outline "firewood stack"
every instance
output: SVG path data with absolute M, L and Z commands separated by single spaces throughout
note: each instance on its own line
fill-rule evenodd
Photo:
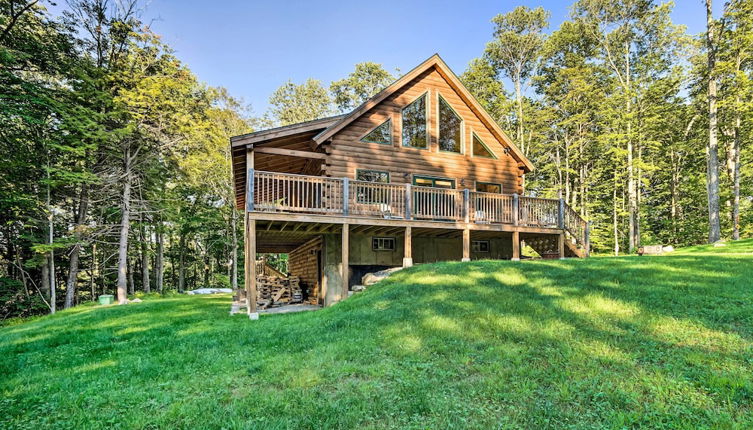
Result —
M 300 285 L 300 280 L 298 276 L 283 277 L 259 275 L 257 278 L 257 306 L 261 309 L 278 306 L 286 304 L 301 303 L 304 299 Z M 233 297 L 233 305 L 231 309 L 231 314 L 239 312 L 241 307 L 245 307 L 246 291 L 243 289 L 237 289 Z
M 284 278 L 275 276 L 257 276 L 257 292 L 258 296 L 257 303 L 263 309 L 272 306 L 276 306 L 284 304 L 298 303 L 302 302 L 303 296 L 300 285 L 300 278 L 293 276 Z

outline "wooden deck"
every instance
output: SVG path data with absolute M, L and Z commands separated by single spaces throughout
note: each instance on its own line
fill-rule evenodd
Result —
M 292 222 L 326 222 L 337 224 L 385 225 L 465 229 L 551 233 L 564 233 L 577 248 L 588 251 L 588 223 L 562 200 L 519 196 L 515 194 L 496 194 L 465 190 L 433 188 L 401 184 L 366 182 L 349 179 L 249 170 L 249 182 L 246 208 L 252 219 L 267 220 L 288 220 Z

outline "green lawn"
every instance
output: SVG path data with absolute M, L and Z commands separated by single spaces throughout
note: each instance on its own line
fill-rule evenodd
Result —
M 84 307 L 0 329 L 0 428 L 497 428 L 753 428 L 753 240 L 722 248 L 694 248 L 659 257 L 594 258 L 586 260 L 507 262 L 487 261 L 425 265 L 406 270 L 334 307 L 311 313 L 264 316 L 254 323 L 243 316 L 228 317 L 229 297 L 169 297 L 126 306 Z

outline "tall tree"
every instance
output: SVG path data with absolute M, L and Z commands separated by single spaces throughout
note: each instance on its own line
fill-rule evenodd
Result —
M 716 52 L 717 48 L 716 23 L 713 17 L 712 0 L 706 0 L 706 43 L 708 76 L 707 80 L 708 90 L 708 142 L 706 147 L 707 167 L 707 193 L 709 226 L 708 239 L 710 244 L 719 241 L 721 237 L 719 198 L 719 174 L 718 151 L 718 129 L 717 106 L 717 79 L 715 71 L 716 67 Z
M 526 143 L 524 134 L 523 87 L 534 71 L 545 39 L 544 31 L 548 26 L 549 12 L 540 7 L 533 9 L 523 6 L 519 6 L 509 13 L 496 15 L 492 20 L 495 26 L 494 35 L 495 39 L 487 45 L 485 55 L 494 68 L 513 81 L 517 111 L 516 119 L 517 125 L 516 139 L 521 150 L 524 154 L 528 155 L 528 147 Z
M 373 96 L 386 87 L 395 80 L 395 77 L 385 70 L 380 63 L 369 62 L 355 64 L 355 70 L 345 78 L 331 83 L 330 88 L 334 102 L 341 113 L 349 112 Z
M 318 80 L 310 79 L 299 85 L 289 81 L 277 89 L 269 98 L 270 110 L 273 121 L 280 125 L 287 125 L 325 117 L 333 113 L 331 99 L 327 91 Z

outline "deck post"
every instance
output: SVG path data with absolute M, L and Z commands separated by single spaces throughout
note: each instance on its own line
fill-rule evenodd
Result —
M 468 227 L 466 225 L 466 227 L 463 231 L 463 256 L 461 261 L 466 262 L 470 261 L 470 231 Z
M 585 253 L 586 257 L 590 257 L 590 237 L 591 223 L 589 220 L 587 223 L 586 221 L 585 237 L 585 241 L 584 245 Z
M 406 182 L 405 186 L 406 190 L 405 191 L 405 219 L 408 220 L 412 219 L 412 197 L 411 184 Z
M 565 259 L 565 234 L 561 232 L 558 236 L 558 247 L 559 259 Z
M 342 285 L 341 294 L 339 300 L 343 300 L 347 298 L 349 289 L 348 283 L 349 279 L 349 224 L 345 223 L 342 227 L 342 238 L 341 271 Z
M 517 226 L 519 223 L 519 197 L 517 193 L 513 193 L 512 208 L 512 219 L 513 225 Z
M 410 225 L 405 228 L 404 248 L 403 268 L 412 267 L 413 263 L 412 254 L 412 229 Z
M 565 226 L 565 202 L 563 198 L 559 198 L 558 215 L 558 226 L 559 228 L 564 230 Z
M 514 231 L 512 234 L 512 256 L 511 261 L 520 261 L 520 238 L 519 231 Z
M 254 151 L 247 149 L 246 156 L 247 177 L 246 208 L 246 212 L 252 212 L 254 209 L 254 181 L 255 177 L 254 172 Z
M 349 213 L 349 200 L 350 196 L 349 193 L 349 178 L 345 177 L 344 179 L 343 177 L 343 215 L 348 217 Z
M 467 224 L 470 220 L 470 192 L 467 188 L 463 190 L 463 198 L 464 202 L 463 209 L 464 222 Z
M 260 317 L 257 311 L 257 296 L 256 279 L 257 275 L 256 271 L 256 220 L 251 218 L 247 212 L 245 216 L 245 283 L 247 302 L 247 312 L 251 320 L 256 320 Z

